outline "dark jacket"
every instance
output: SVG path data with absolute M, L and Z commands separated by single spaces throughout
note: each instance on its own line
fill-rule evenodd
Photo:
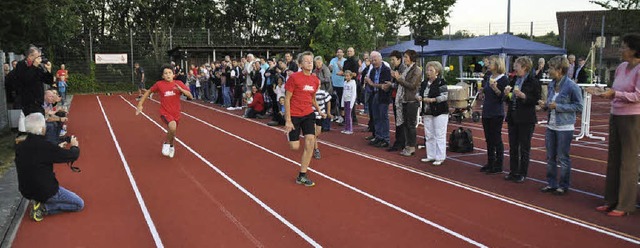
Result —
M 430 85 L 428 84 L 428 80 L 423 81 L 419 90 L 418 93 L 422 98 L 436 98 L 443 95 L 443 93 L 447 92 L 447 85 L 444 79 L 438 78 Z M 423 100 L 423 106 L 421 111 L 421 115 L 428 115 L 437 116 L 443 114 L 448 114 L 448 109 L 449 109 L 447 99 L 442 100 L 444 101 L 438 101 L 435 103 L 425 103 Z M 429 87 L 428 95 L 425 96 L 424 93 L 427 87 Z
M 526 95 L 526 99 L 517 98 L 513 92 L 517 79 L 517 77 L 512 80 L 508 85 L 512 87 L 511 98 L 508 96 L 504 97 L 507 103 L 507 110 L 506 121 L 511 124 L 520 123 L 533 124 L 537 122 L 536 112 L 535 108 L 541 97 L 541 86 L 539 81 L 535 77 L 534 73 L 529 73 L 523 82 L 520 90 Z M 515 104 L 513 100 L 511 100 L 515 97 Z
M 385 91 L 379 88 L 375 88 L 374 90 L 378 95 L 378 99 L 380 104 L 387 104 L 392 103 L 391 96 L 391 88 L 390 88 Z M 391 74 L 391 70 L 390 68 L 383 64 L 379 67 L 380 73 L 378 84 L 383 84 L 388 81 L 392 80 Z M 376 69 L 372 66 L 371 70 L 369 74 L 369 78 L 374 82 L 375 82 L 374 77 L 375 79 Z
M 358 62 L 356 56 L 351 56 L 353 57 L 348 57 L 344 63 L 343 67 L 343 71 L 349 70 L 350 71 L 354 73 L 358 73 Z
M 23 60 L 18 62 L 15 69 L 15 80 L 16 89 L 21 101 L 21 105 L 25 116 L 31 113 L 39 112 L 44 114 L 44 110 L 42 106 L 44 102 L 44 90 L 43 83 L 51 85 L 53 84 L 53 75 L 49 72 L 39 67 L 32 66 L 28 66 L 26 60 Z
M 497 88 L 501 91 L 497 95 L 490 86 L 491 72 L 487 72 L 482 83 L 483 89 L 484 99 L 482 111 L 482 118 L 491 118 L 500 117 L 504 118 L 505 114 L 504 109 L 504 101 L 503 103 L 504 95 L 504 90 L 509 82 L 507 74 L 497 80 Z
M 588 83 L 587 81 L 588 77 L 586 69 L 584 66 L 580 68 L 578 72 L 578 67 L 576 65 L 576 72 L 574 76 L 575 80 L 575 83 L 579 84 L 583 84 Z
M 25 198 L 35 200 L 39 202 L 45 202 L 59 191 L 59 185 L 52 167 L 54 163 L 63 163 L 75 161 L 79 156 L 80 151 L 78 147 L 73 146 L 69 149 L 60 148 L 60 147 L 47 141 L 45 136 L 29 134 L 25 140 L 16 146 L 16 155 L 15 160 L 18 177 L 19 190 Z

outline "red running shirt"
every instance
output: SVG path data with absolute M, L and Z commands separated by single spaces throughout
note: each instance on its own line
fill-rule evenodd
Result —
M 169 82 L 164 80 L 160 80 L 155 83 L 150 89 L 151 92 L 158 93 L 160 96 L 160 100 L 161 106 L 160 111 L 161 115 L 168 115 L 177 119 L 180 114 L 180 95 L 182 94 L 176 87 L 176 85 L 184 89 L 185 90 L 189 90 L 186 85 L 179 80 L 174 80 L 173 82 Z
M 320 81 L 316 75 L 305 75 L 302 71 L 291 74 L 285 85 L 285 91 L 293 93 L 290 103 L 290 112 L 291 116 L 302 117 L 310 114 L 314 112 L 313 105 L 313 101 L 315 98 L 315 94 L 318 89 Z

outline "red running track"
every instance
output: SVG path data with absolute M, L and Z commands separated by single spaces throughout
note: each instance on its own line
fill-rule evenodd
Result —
M 311 178 L 317 182 L 316 187 L 308 188 L 294 184 L 300 152 L 290 151 L 282 131 L 259 122 L 238 118 L 237 113 L 183 101 L 184 114 L 178 129 L 178 138 L 185 143 L 176 145 L 176 158 L 161 157 L 160 148 L 165 133 L 158 127 L 158 104 L 149 100 L 144 107 L 151 119 L 134 115 L 133 96 L 74 96 L 69 131 L 80 138 L 81 156 L 76 164 L 82 167 L 83 173 L 71 173 L 65 165 L 55 168 L 61 184 L 85 199 L 86 207 L 82 212 L 47 216 L 43 222 L 36 223 L 24 217 L 13 245 L 17 247 L 114 247 L 142 247 L 165 246 L 169 247 L 268 246 L 289 247 L 316 246 L 343 247 L 436 246 L 445 247 L 475 246 L 506 247 L 522 246 L 555 247 L 565 245 L 591 247 L 631 247 L 640 244 L 637 216 L 613 219 L 591 210 L 600 200 L 588 194 L 572 193 L 562 199 L 537 192 L 538 182 L 515 185 L 498 178 L 479 174 L 475 166 L 482 162 L 482 155 L 452 157 L 443 167 L 429 167 L 416 161 L 419 157 L 405 158 L 366 146 L 360 135 L 346 136 L 330 132 L 322 137 L 322 159 L 312 161 Z M 582 175 L 574 179 L 586 185 L 593 179 Z M 140 198 L 136 197 L 131 181 L 136 183 Z M 127 175 L 125 163 L 130 169 L 131 180 Z M 117 151 L 115 139 L 122 153 Z

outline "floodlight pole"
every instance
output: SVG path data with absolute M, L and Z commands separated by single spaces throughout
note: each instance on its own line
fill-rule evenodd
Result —
M 511 0 L 508 0 L 508 4 L 507 17 L 507 33 L 511 34 L 510 33 L 510 14 L 511 4 Z

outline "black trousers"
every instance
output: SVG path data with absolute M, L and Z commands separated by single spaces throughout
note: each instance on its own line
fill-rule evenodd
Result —
M 504 145 L 502 141 L 501 131 L 504 119 L 503 115 L 499 117 L 487 118 L 482 118 L 482 122 L 486 141 L 487 145 L 487 153 L 488 165 L 492 168 L 502 168 L 504 156 Z
M 527 176 L 528 169 L 530 158 L 531 141 L 533 132 L 535 127 L 535 123 L 516 123 L 508 122 L 508 133 L 510 148 L 509 152 L 510 158 L 510 174 L 522 176 Z
M 403 129 L 406 145 L 406 146 L 411 147 L 416 147 L 416 140 L 417 136 L 416 132 L 417 120 L 417 114 L 419 106 L 419 103 L 415 102 L 410 103 L 403 103 L 403 118 L 404 118 Z

